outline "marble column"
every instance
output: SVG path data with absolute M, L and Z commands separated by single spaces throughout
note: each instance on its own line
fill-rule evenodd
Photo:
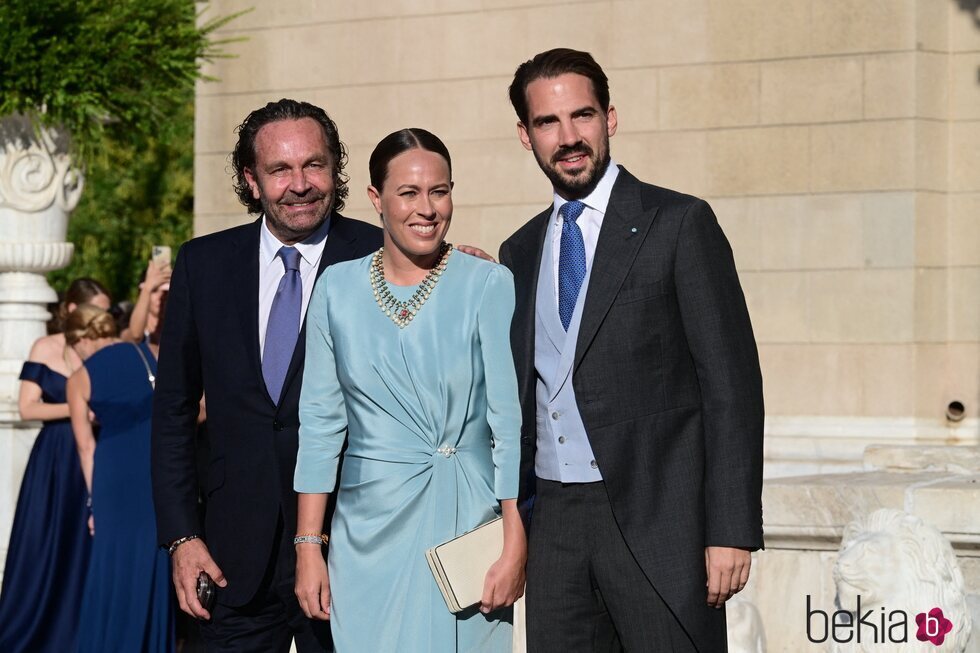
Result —
M 45 306 L 58 298 L 47 282 L 43 273 L 65 267 L 72 257 L 73 244 L 65 242 L 70 211 L 77 205 L 83 186 L 83 175 L 72 164 L 66 151 L 67 139 L 57 132 L 35 130 L 27 118 L 20 116 L 0 117 L 0 562 L 4 559 L 22 474 L 40 424 L 20 421 L 17 407 L 18 375 L 33 341 L 46 333 L 45 325 L 50 316 Z

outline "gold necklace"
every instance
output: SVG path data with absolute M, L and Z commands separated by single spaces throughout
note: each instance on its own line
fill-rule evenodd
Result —
M 430 296 L 446 267 L 448 259 L 453 247 L 450 243 L 443 242 L 440 246 L 440 257 L 438 262 L 427 274 L 411 297 L 405 301 L 398 300 L 392 293 L 385 279 L 382 259 L 384 247 L 380 248 L 374 255 L 370 267 L 369 278 L 375 300 L 382 312 L 386 315 L 400 328 L 405 328 L 413 319 Z

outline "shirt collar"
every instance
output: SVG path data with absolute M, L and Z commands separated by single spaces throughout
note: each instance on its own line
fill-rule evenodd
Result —
M 328 234 L 332 218 L 332 213 L 317 230 L 307 238 L 294 245 L 306 263 L 312 265 L 316 263 L 322 251 L 324 242 Z M 265 265 L 271 264 L 276 258 L 280 248 L 285 245 L 275 237 L 269 229 L 266 217 L 263 213 L 262 223 L 260 231 L 260 261 Z
M 617 163 L 611 158 L 604 174 L 590 194 L 580 200 L 588 207 L 604 215 L 607 209 L 612 190 L 619 173 L 619 168 Z M 554 208 L 554 218 L 557 223 L 560 207 L 568 202 L 556 192 L 553 196 Z

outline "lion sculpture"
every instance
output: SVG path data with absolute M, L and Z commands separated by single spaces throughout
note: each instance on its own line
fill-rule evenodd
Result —
M 736 595 L 726 603 L 727 636 L 729 653 L 766 653 L 766 644 L 764 628 L 760 613 L 757 607 L 740 595 Z
M 963 577 L 951 546 L 940 532 L 917 517 L 895 509 L 880 509 L 864 518 L 853 521 L 845 528 L 838 559 L 833 571 L 837 593 L 836 600 L 838 607 L 851 613 L 852 633 L 856 635 L 861 615 L 856 614 L 859 596 L 861 612 L 871 624 L 886 625 L 874 631 L 870 628 L 863 629 L 861 644 L 856 643 L 856 636 L 846 643 L 834 642 L 832 651 L 843 653 L 886 653 L 897 652 L 964 653 L 970 638 L 972 623 L 966 600 Z M 953 624 L 939 650 L 933 642 L 917 640 L 916 614 L 927 613 L 935 607 L 941 608 L 943 616 Z M 902 610 L 907 617 L 907 643 L 887 641 L 884 630 L 889 630 L 889 635 L 902 633 L 902 628 L 890 629 L 902 615 L 895 610 Z M 873 635 L 879 639 L 871 642 Z

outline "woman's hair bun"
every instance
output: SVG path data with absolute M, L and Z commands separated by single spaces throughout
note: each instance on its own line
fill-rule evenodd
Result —
M 67 344 L 73 345 L 83 339 L 95 339 L 113 337 L 117 334 L 115 320 L 109 312 L 97 306 L 90 304 L 81 304 L 65 318 L 64 333 Z

